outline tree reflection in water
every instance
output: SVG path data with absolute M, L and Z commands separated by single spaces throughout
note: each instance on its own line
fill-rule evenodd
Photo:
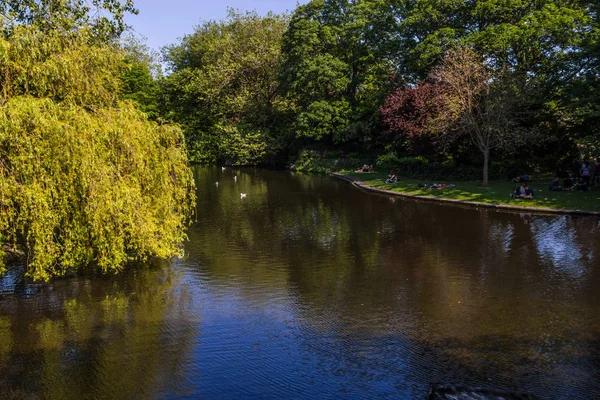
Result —
M 552 387 L 558 393 L 574 395 L 599 391 L 597 357 L 593 356 L 600 330 L 600 303 L 592 287 L 600 282 L 598 224 L 595 218 L 514 214 L 402 200 L 391 202 L 386 198 L 363 193 L 324 177 L 295 175 L 292 179 L 277 172 L 237 171 L 245 191 L 253 191 L 246 202 L 233 202 L 237 186 L 224 184 L 216 194 L 217 210 L 208 201 L 200 212 L 210 219 L 193 226 L 189 251 L 213 282 L 234 282 L 244 300 L 256 304 L 262 296 L 266 308 L 276 293 L 291 304 L 291 312 L 302 328 L 333 338 L 323 349 L 317 343 L 305 343 L 307 352 L 322 351 L 321 357 L 336 355 L 331 363 L 358 366 L 361 357 L 372 362 L 371 369 L 398 373 L 398 388 L 410 381 L 470 380 L 541 393 Z M 198 179 L 228 181 L 217 171 L 203 169 Z M 338 372 L 351 374 L 352 367 Z
M 126 272 L 119 276 L 93 279 L 73 278 L 58 280 L 45 286 L 32 299 L 14 295 L 0 300 L 0 369 L 0 390 L 5 398 L 36 398 L 40 395 L 47 399 L 116 398 L 147 398 L 153 394 L 169 390 L 177 391 L 178 379 L 182 379 L 184 359 L 189 353 L 197 335 L 198 321 L 186 288 L 172 267 L 161 265 Z M 177 333 L 177 341 L 169 339 Z

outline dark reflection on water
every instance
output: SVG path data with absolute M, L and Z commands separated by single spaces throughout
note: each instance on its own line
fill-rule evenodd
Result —
M 190 228 L 185 259 L 166 265 L 143 268 L 110 278 L 71 278 L 44 285 L 23 284 L 17 268 L 0 280 L 0 392 L 3 398 L 320 398 L 424 398 L 429 384 L 436 382 L 495 387 L 530 392 L 544 398 L 600 398 L 600 235 L 600 224 L 596 218 L 507 214 L 399 200 L 364 193 L 328 178 L 259 170 L 224 171 L 214 168 L 197 168 L 198 221 Z

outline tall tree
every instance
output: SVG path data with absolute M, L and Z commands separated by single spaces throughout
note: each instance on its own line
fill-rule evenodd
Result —
M 164 54 L 171 73 L 162 83 L 162 99 L 165 116 L 184 125 L 192 160 L 199 162 L 213 162 L 218 160 L 244 164 L 261 162 L 274 144 L 273 134 L 277 128 L 277 121 L 285 107 L 284 100 L 278 95 L 276 78 L 278 70 L 282 36 L 287 26 L 287 16 L 270 14 L 262 18 L 253 12 L 242 14 L 230 9 L 228 19 L 218 22 L 207 22 L 197 28 L 194 33 L 185 37 L 180 44 L 167 47 Z
M 557 111 L 563 116 L 562 122 L 566 125 L 572 127 L 571 132 L 572 136 L 581 139 L 587 150 L 591 150 L 596 156 L 600 155 L 600 3 L 594 0 L 582 1 L 588 6 L 591 23 L 585 40 L 581 46 L 581 51 L 569 53 L 562 61 L 562 67 L 570 73 L 565 77 L 561 76 L 556 85 L 556 93 L 559 100 L 556 104 Z
M 283 89 L 296 106 L 295 129 L 298 136 L 318 140 L 325 140 L 341 143 L 352 140 L 362 141 L 367 139 L 378 121 L 373 119 L 385 91 L 385 86 L 392 72 L 392 59 L 396 42 L 391 40 L 396 27 L 394 8 L 390 2 L 379 0 L 367 0 L 359 2 L 344 0 L 313 0 L 295 11 L 283 41 L 283 63 L 280 78 Z
M 158 81 L 162 76 L 162 70 L 158 53 L 151 50 L 143 43 L 142 39 L 132 35 L 127 35 L 118 42 L 125 54 L 124 60 L 125 64 L 121 75 L 122 87 L 121 98 L 131 100 L 137 104 L 138 108 L 146 113 L 150 118 L 155 119 L 159 118 L 158 109 L 158 104 L 159 88 Z
M 420 87 L 399 89 L 396 94 L 389 97 L 382 111 L 390 129 L 411 136 L 432 133 L 436 135 L 439 143 L 446 145 L 462 135 L 467 135 L 472 143 L 481 153 L 483 158 L 482 186 L 488 186 L 488 172 L 491 151 L 509 145 L 513 146 L 517 131 L 512 119 L 516 102 L 516 91 L 509 79 L 510 75 L 493 70 L 471 50 L 461 48 L 448 54 L 442 63 L 430 72 L 427 83 L 421 83 Z

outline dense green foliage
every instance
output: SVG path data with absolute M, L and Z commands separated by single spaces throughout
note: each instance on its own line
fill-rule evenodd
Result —
M 457 1 L 451 0 L 404 0 L 391 2 L 382 0 L 313 0 L 296 9 L 289 18 L 260 17 L 233 13 L 226 21 L 205 23 L 180 43 L 166 49 L 166 60 L 173 71 L 160 89 L 162 116 L 183 123 L 196 162 L 261 163 L 275 155 L 294 161 L 302 149 L 322 146 L 371 158 L 387 153 L 394 157 L 423 156 L 438 164 L 452 160 L 453 165 L 475 166 L 505 160 L 526 159 L 528 169 L 552 169 L 577 157 L 597 155 L 599 119 L 599 17 L 597 3 L 590 0 L 544 0 L 535 2 L 518 0 Z M 487 151 L 472 140 L 464 124 L 453 124 L 456 140 L 450 144 L 418 133 L 415 125 L 392 130 L 379 112 L 387 98 L 396 94 L 398 89 L 415 89 L 457 48 L 469 48 L 485 66 L 496 88 L 501 88 L 510 81 L 512 107 L 503 110 L 503 131 L 515 139 Z M 474 96 L 473 108 L 463 110 L 477 116 L 489 96 Z M 417 101 L 411 110 L 401 106 L 397 111 L 402 118 L 421 111 Z M 262 78 L 258 87 L 245 71 Z M 264 93 L 271 93 L 271 103 L 259 97 Z M 247 69 L 243 60 L 251 60 L 254 68 Z M 277 33 L 266 36 L 264 30 Z
M 159 88 L 157 81 L 155 80 L 147 63 L 128 54 L 125 58 L 125 67 L 121 75 L 122 87 L 122 91 L 121 98 L 133 101 L 144 112 L 150 117 L 156 118 L 158 116 L 157 111 L 157 107 Z
M 227 21 L 203 23 L 192 35 L 185 36 L 181 44 L 165 48 L 165 57 L 172 73 L 161 82 L 162 90 L 162 101 L 166 117 L 180 123 L 187 135 L 191 160 L 198 162 L 213 162 L 218 160 L 236 164 L 253 164 L 263 161 L 269 153 L 277 150 L 280 146 L 275 136 L 283 112 L 289 108 L 285 101 L 277 92 L 277 78 L 281 39 L 287 24 L 285 16 L 272 15 L 262 18 L 253 13 L 239 14 L 231 10 Z
M 396 23 L 389 2 L 378 0 L 367 0 L 361 2 L 339 1 L 313 1 L 297 9 L 292 17 L 289 28 L 284 37 L 282 71 L 280 77 L 287 94 L 297 107 L 293 125 L 296 136 L 341 143 L 351 141 L 359 143 L 369 142 L 377 128 L 378 119 L 374 108 L 387 92 L 386 86 L 392 67 L 390 59 L 396 49 L 388 34 L 396 30 Z
M 512 0 L 461 1 L 445 0 L 412 0 L 403 2 L 401 36 L 406 72 L 423 76 L 438 61 L 443 57 L 444 53 L 458 43 L 472 47 L 479 53 L 488 57 L 488 61 L 496 66 L 511 66 L 517 73 L 543 79 L 556 73 L 563 65 L 559 62 L 567 56 L 567 52 L 576 50 L 590 34 L 590 18 L 593 10 L 588 9 L 585 1 L 575 0 L 548 0 L 534 1 Z
M 168 257 L 178 254 L 193 207 L 193 179 L 188 167 L 182 132 L 179 128 L 153 123 L 130 102 L 121 102 L 123 72 L 128 70 L 125 54 L 118 47 L 96 41 L 94 33 L 84 28 L 67 32 L 56 30 L 45 32 L 34 26 L 17 26 L 0 41 L 0 243 L 25 250 L 28 274 L 36 279 L 48 279 L 74 268 L 94 264 L 105 272 L 121 269 L 127 261 L 146 259 L 151 256 Z
M 325 150 L 321 151 L 313 149 L 306 149 L 299 152 L 297 158 L 292 159 L 291 169 L 301 172 L 322 173 L 330 173 L 342 170 L 352 170 L 358 165 L 371 164 L 371 160 L 361 158 L 361 155 L 356 153 L 348 153 L 341 151 L 329 151 Z
M 126 13 L 138 14 L 138 10 L 134 6 L 134 0 L 5 0 L 1 0 L 0 5 L 0 17 L 1 25 L 5 33 L 10 33 L 16 26 L 23 25 L 33 26 L 37 29 L 46 32 L 53 30 L 72 31 L 83 27 L 92 31 L 95 38 L 102 41 L 118 37 L 127 27 L 124 21 L 124 17 Z
M 124 59 L 125 66 L 121 71 L 120 82 L 121 80 L 121 89 L 120 98 L 132 101 L 152 119 L 159 119 L 158 107 L 159 89 L 158 79 L 163 76 L 161 66 L 158 60 L 158 54 L 150 49 L 136 37 L 131 34 L 122 38 L 119 43 L 119 46 L 125 54 Z

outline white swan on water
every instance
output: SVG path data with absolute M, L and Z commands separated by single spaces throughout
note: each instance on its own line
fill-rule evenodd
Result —
M 215 182 L 215 184 L 218 188 L 219 185 L 219 182 L 217 182 L 219 181 Z
M 244 198 L 248 195 L 246 193 L 240 193 L 240 198 Z
M 237 182 L 237 176 L 234 176 L 234 182 Z
M 226 167 L 222 167 L 222 171 L 225 171 L 226 169 Z

